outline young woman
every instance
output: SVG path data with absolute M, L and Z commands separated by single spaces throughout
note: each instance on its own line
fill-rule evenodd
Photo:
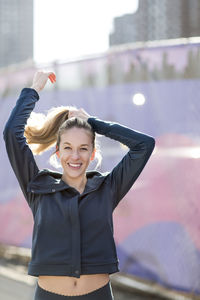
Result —
M 155 146 L 155 139 L 150 136 L 113 122 L 104 121 L 90 115 L 83 110 L 72 107 L 58 107 L 51 110 L 42 124 L 31 125 L 30 121 L 35 104 L 39 99 L 39 93 L 44 87 L 49 77 L 53 84 L 56 80 L 56 75 L 52 72 L 37 71 L 34 77 L 31 88 L 24 88 L 5 126 L 3 134 L 9 159 L 27 202 L 33 214 L 34 224 L 32 242 L 32 255 L 27 274 L 38 277 L 37 286 L 35 292 L 35 300 L 60 300 L 64 299 L 97 300 L 112 300 L 113 296 L 109 275 L 119 271 L 118 261 L 113 234 L 113 227 L 112 214 L 117 205 L 126 194 L 140 174 L 148 160 Z M 97 153 L 95 143 L 95 132 L 118 141 L 128 146 L 129 150 L 120 162 L 115 166 L 111 172 L 103 173 L 96 171 L 87 171 L 88 165 L 95 157 Z M 33 155 L 41 153 L 52 146 L 56 147 L 54 154 L 62 165 L 63 173 L 57 172 L 48 169 L 39 170 Z M 31 152 L 31 143 L 36 146 Z

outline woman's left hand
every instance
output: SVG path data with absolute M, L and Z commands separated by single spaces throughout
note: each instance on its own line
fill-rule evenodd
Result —
M 49 72 L 41 70 L 40 71 L 36 71 L 35 75 L 34 73 L 33 82 L 31 88 L 36 90 L 38 93 L 44 88 L 49 78 L 52 83 L 56 82 L 56 76 L 54 72 Z
M 87 121 L 90 116 L 83 108 L 79 109 L 72 109 L 69 111 L 68 118 L 77 117 L 81 118 Z

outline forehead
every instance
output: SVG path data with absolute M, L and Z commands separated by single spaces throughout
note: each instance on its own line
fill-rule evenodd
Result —
M 77 145 L 86 144 L 91 145 L 92 143 L 92 136 L 89 130 L 83 128 L 79 128 L 73 127 L 73 128 L 65 130 L 63 132 L 61 135 L 60 144 L 69 143 L 73 145 Z

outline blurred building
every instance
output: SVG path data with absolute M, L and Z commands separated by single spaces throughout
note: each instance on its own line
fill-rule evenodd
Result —
M 0 0 L 0 56 L 0 67 L 4 67 L 13 64 L 21 62 L 33 58 L 33 0 L 16 0 L 10 1 L 4 0 Z
M 139 0 L 139 5 L 136 13 L 123 15 L 114 19 L 114 31 L 110 34 L 109 39 L 110 46 L 115 45 L 140 41 L 146 41 L 187 37 L 200 36 L 200 1 L 198 0 L 148 0 Z

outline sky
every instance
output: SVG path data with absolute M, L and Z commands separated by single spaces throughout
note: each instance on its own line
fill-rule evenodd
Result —
M 99 1 L 95 0 L 34 0 L 34 60 L 38 63 L 47 63 L 55 60 L 62 61 L 66 61 L 71 59 L 75 59 L 89 55 L 101 53 L 105 51 L 109 48 L 109 34 L 113 29 L 113 18 L 128 13 L 132 13 L 136 11 L 138 3 L 138 0 L 103 0 Z

